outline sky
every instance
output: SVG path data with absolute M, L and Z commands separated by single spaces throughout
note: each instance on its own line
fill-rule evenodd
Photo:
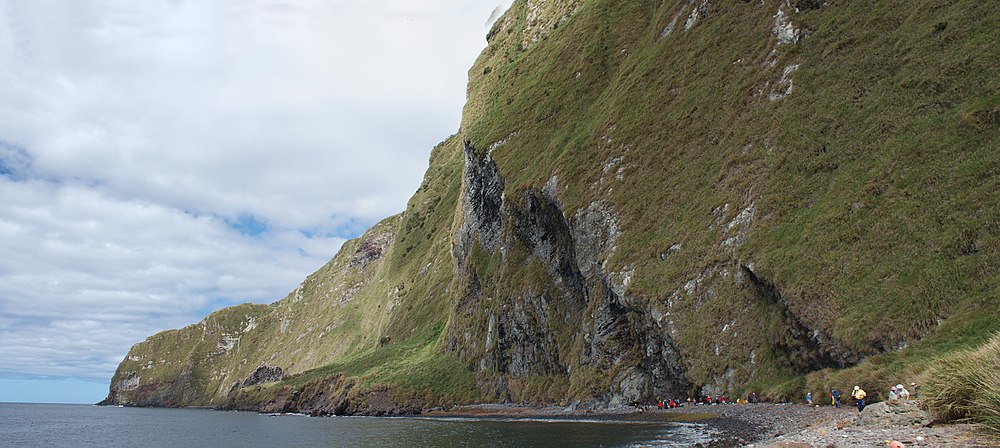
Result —
M 490 17 L 510 4 L 499 0 L 146 0 L 0 0 L 0 402 L 93 403 L 105 398 L 112 373 L 132 345 L 157 332 L 198 322 L 213 310 L 241 302 L 270 303 L 281 298 L 334 255 L 344 241 L 357 236 L 378 220 L 401 211 L 421 180 L 432 147 L 457 130 L 465 97 L 467 71 L 484 45 Z

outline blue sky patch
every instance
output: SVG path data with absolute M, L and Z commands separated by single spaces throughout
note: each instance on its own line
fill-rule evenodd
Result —
M 93 404 L 105 398 L 108 392 L 108 381 L 97 381 L 74 378 L 6 378 L 0 377 L 0 402 L 70 403 Z
M 226 222 L 229 227 L 240 232 L 242 234 L 248 236 L 255 237 L 267 231 L 269 227 L 265 222 L 259 220 L 251 214 L 243 214 L 238 216 L 235 220 L 226 218 Z
M 30 154 L 23 148 L 0 139 L 0 176 L 11 178 L 17 180 L 21 179 L 30 168 L 32 158 Z
M 369 220 L 363 220 L 356 218 L 348 218 L 337 225 L 331 230 L 321 230 L 299 229 L 298 231 L 308 239 L 312 239 L 323 238 L 321 239 L 336 238 L 352 239 L 362 236 L 366 230 L 372 227 L 375 224 Z
M 337 226 L 331 233 L 334 236 L 350 239 L 360 237 L 363 233 L 374 225 L 374 222 L 367 220 L 363 220 L 351 217 L 343 223 Z

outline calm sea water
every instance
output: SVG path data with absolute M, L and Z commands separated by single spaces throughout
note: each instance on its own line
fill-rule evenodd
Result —
M 87 405 L 21 404 L 0 403 L 0 447 L 356 447 L 575 447 L 689 446 L 708 437 L 709 428 L 699 424 L 677 424 L 585 421 L 448 419 L 272 416 L 249 413 L 205 410 L 99 407 Z

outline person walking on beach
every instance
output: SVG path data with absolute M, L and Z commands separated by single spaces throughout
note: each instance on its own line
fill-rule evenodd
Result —
M 865 402 L 866 392 L 858 386 L 855 386 L 851 396 L 853 397 L 860 413 L 865 408 Z
M 806 395 L 806 400 L 809 405 L 811 405 L 813 404 L 812 399 L 812 395 L 810 390 Z
M 831 400 L 831 404 L 837 408 L 841 407 L 840 397 L 840 393 L 836 388 L 832 388 L 830 394 Z

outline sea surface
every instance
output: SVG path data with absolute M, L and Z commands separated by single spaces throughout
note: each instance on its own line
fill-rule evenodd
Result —
M 603 447 L 688 446 L 708 440 L 712 430 L 704 424 L 674 424 L 587 420 L 543 420 L 455 419 L 349 417 L 311 417 L 292 415 L 275 416 L 255 413 L 184 409 L 98 407 L 85 405 L 0 403 L 0 447 L 360 447 Z

